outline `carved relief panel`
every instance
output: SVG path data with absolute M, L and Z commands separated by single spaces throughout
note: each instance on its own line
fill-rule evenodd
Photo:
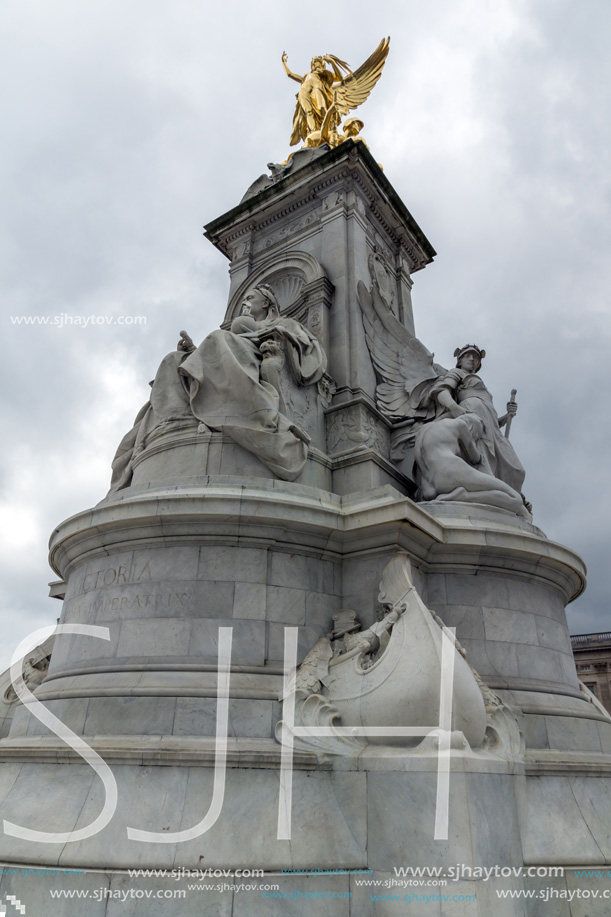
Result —
M 368 450 L 373 450 L 386 459 L 389 459 L 390 436 L 388 427 L 363 404 L 353 404 L 327 413 L 326 417 L 327 429 L 327 453 L 331 455 Z

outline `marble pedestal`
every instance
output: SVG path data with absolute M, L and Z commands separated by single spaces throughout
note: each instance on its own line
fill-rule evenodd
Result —
M 0 841 L 0 860 L 84 870 L 92 889 L 97 883 L 95 869 L 210 867 L 230 869 L 370 870 L 392 879 L 394 866 L 601 865 L 609 860 L 609 774 L 611 770 L 611 723 L 581 692 L 573 669 L 563 604 L 583 587 L 583 566 L 574 553 L 548 541 L 536 528 L 503 511 L 476 507 L 419 506 L 390 488 L 344 497 L 296 484 L 212 477 L 199 486 L 134 488 L 68 520 L 53 533 L 51 552 L 56 569 L 68 582 L 62 622 L 108 626 L 110 642 L 75 635 L 57 636 L 49 675 L 35 695 L 108 761 L 119 784 L 119 806 L 109 826 L 90 840 L 59 845 L 34 844 L 4 835 Z M 418 591 L 449 626 L 455 626 L 470 661 L 518 718 L 524 747 L 511 758 L 461 749 L 451 753 L 449 833 L 445 842 L 433 838 L 438 761 L 433 749 L 374 748 L 356 757 L 295 752 L 291 841 L 277 839 L 280 754 L 272 729 L 280 714 L 284 626 L 299 626 L 301 657 L 330 626 L 331 615 L 342 606 L 355 609 L 366 625 L 374 620 L 379 575 L 397 548 L 409 554 Z M 103 786 L 94 772 L 22 707 L 15 714 L 10 736 L 0 742 L 0 803 L 4 818 L 36 830 L 72 830 L 92 822 L 103 806 Z M 170 832 L 187 829 L 204 817 L 212 797 L 217 676 L 217 627 L 233 626 L 234 644 L 230 695 L 227 784 L 221 816 L 210 832 L 185 843 L 148 844 L 128 839 L 126 828 Z M 354 897 L 334 899 L 331 914 L 386 913 L 353 873 L 337 879 Z M 459 894 L 476 893 L 469 913 L 489 914 L 493 885 L 464 882 Z M 248 898 L 248 914 L 284 913 L 259 897 Z M 290 893 L 304 879 L 286 875 L 274 880 Z M 200 913 L 205 897 L 200 892 L 181 913 Z M 514 905 L 505 904 L 507 914 L 527 913 Z M 57 913 L 76 913 L 67 901 Z M 247 902 L 235 897 L 234 914 Z
M 538 866 L 601 868 L 611 860 L 611 720 L 578 685 L 566 623 L 565 605 L 583 591 L 586 573 L 580 558 L 510 512 L 474 504 L 415 503 L 413 481 L 390 460 L 391 423 L 376 407 L 376 383 L 356 294 L 357 281 L 380 284 L 392 315 L 412 331 L 411 276 L 433 259 L 434 250 L 366 148 L 350 141 L 258 183 L 237 207 L 206 227 L 207 236 L 230 260 L 230 297 L 224 327 L 229 328 L 250 285 L 271 284 L 282 315 L 297 319 L 317 338 L 328 357 L 328 376 L 308 393 L 284 392 L 292 414 L 311 439 L 305 468 L 292 484 L 277 480 L 263 462 L 219 432 L 203 431 L 191 417 L 154 428 L 134 460 L 132 484 L 58 526 L 51 539 L 51 564 L 66 588 L 61 623 L 107 628 L 109 640 L 75 634 L 57 635 L 47 676 L 35 696 L 109 764 L 117 782 L 118 806 L 107 827 L 88 839 L 51 845 L 0 834 L 0 862 L 84 871 L 35 882 L 14 873 L 0 877 L 0 900 L 17 895 L 30 915 L 48 910 L 48 887 L 88 892 L 85 899 L 54 898 L 54 915 L 231 915 L 322 914 L 340 917 L 403 913 L 405 903 L 373 897 L 397 891 L 395 867 L 466 868 L 460 881 L 425 888 L 428 894 L 447 892 L 448 900 L 408 900 L 410 915 L 580 915 L 599 913 L 578 900 L 562 911 L 553 900 L 498 898 L 497 891 L 533 891 L 545 883 L 566 891 L 573 879 L 540 879 Z M 366 628 L 377 620 L 379 582 L 385 566 L 399 551 L 408 555 L 413 583 L 424 602 L 457 634 L 469 662 L 504 705 L 514 740 L 498 748 L 453 747 L 448 764 L 450 785 L 447 839 L 434 839 L 439 763 L 433 739 L 411 749 L 376 745 L 351 755 L 294 751 L 291 839 L 277 839 L 281 748 L 274 738 L 283 688 L 285 627 L 298 627 L 299 660 L 331 629 L 335 612 L 351 608 Z M 3 818 L 30 830 L 68 832 L 88 825 L 104 807 L 101 779 L 60 739 L 21 706 L 13 712 L 9 735 L 0 739 L 0 810 Z M 203 819 L 213 798 L 219 627 L 233 633 L 225 793 L 219 818 L 207 833 L 182 841 L 148 843 L 128 837 L 128 828 L 164 833 L 187 830 Z M 128 876 L 133 868 L 229 871 L 263 869 L 248 891 L 190 889 L 183 876 Z M 179 910 L 164 898 L 144 899 L 149 890 L 185 889 Z M 527 872 L 486 882 L 475 871 L 497 867 Z M 142 891 L 128 905 L 111 896 Z M 275 883 L 279 897 L 265 897 Z M 399 887 L 401 895 L 424 889 Z

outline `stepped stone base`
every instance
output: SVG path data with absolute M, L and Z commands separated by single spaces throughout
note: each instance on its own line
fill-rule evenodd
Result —
M 108 762 L 118 783 L 119 805 L 110 823 L 92 839 L 55 845 L 1 836 L 0 858 L 8 863 L 86 871 L 81 876 L 62 876 L 55 887 L 95 889 L 185 889 L 184 881 L 125 877 L 125 868 L 265 870 L 248 891 L 188 891 L 179 913 L 280 914 L 296 894 L 332 893 L 323 913 L 343 915 L 395 913 L 397 902 L 371 901 L 371 894 L 397 894 L 397 887 L 357 885 L 362 869 L 390 882 L 394 866 L 450 867 L 604 866 L 611 858 L 607 826 L 611 819 L 611 722 L 580 690 L 571 659 L 563 605 L 583 587 L 583 567 L 575 554 L 548 541 L 537 528 L 499 509 L 416 504 L 390 487 L 345 497 L 306 486 L 251 478 L 237 487 L 234 479 L 209 477 L 204 485 L 132 489 L 62 524 L 53 536 L 51 557 L 68 582 L 63 620 L 109 627 L 110 640 L 58 635 L 48 676 L 35 695 Z M 466 748 L 451 750 L 448 839 L 434 840 L 439 764 L 434 741 L 409 750 L 373 745 L 354 757 L 295 750 L 293 765 L 292 837 L 277 839 L 281 748 L 272 735 L 281 710 L 284 626 L 299 626 L 301 658 L 331 625 L 332 614 L 342 607 L 354 608 L 366 626 L 375 620 L 380 570 L 397 549 L 408 552 L 418 591 L 464 643 L 469 661 L 497 692 L 520 726 L 523 750 L 510 756 Z M 69 831 L 90 824 L 102 810 L 105 789 L 93 770 L 22 706 L 14 717 L 10 735 L 0 742 L 0 803 L 4 819 L 37 831 Z M 145 843 L 127 838 L 127 828 L 170 833 L 193 827 L 206 815 L 214 793 L 218 626 L 234 627 L 225 794 L 219 819 L 207 833 L 183 843 Z M 425 892 L 475 896 L 475 901 L 409 902 L 410 913 L 557 914 L 547 903 L 496 899 L 496 889 L 533 889 L 533 882 L 560 882 L 535 877 L 455 882 Z M 0 895 L 15 894 L 34 910 L 37 894 L 31 877 L 3 876 Z M 113 913 L 110 897 L 83 912 L 73 900 L 57 904 L 56 914 Z M 272 876 L 282 869 L 331 870 L 349 871 L 335 876 Z M 263 885 L 278 884 L 289 899 L 262 898 Z M 399 894 L 421 893 L 424 889 L 405 886 Z M 325 899 L 311 897 L 315 914 Z

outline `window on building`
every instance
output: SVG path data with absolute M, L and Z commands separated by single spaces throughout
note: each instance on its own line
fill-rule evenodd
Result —
M 596 697 L 596 683 L 586 683 L 585 685 Z

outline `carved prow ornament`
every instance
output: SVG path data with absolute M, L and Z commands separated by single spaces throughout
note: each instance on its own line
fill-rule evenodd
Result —
M 398 553 L 384 566 L 378 598 L 385 612 L 383 618 L 364 631 L 343 634 L 343 648 L 333 636 L 320 638 L 304 660 L 295 678 L 296 725 L 358 727 L 408 727 L 422 729 L 420 736 L 389 736 L 347 737 L 338 735 L 335 739 L 303 740 L 303 745 L 341 754 L 356 754 L 367 744 L 388 746 L 413 747 L 424 741 L 427 730 L 432 731 L 439 729 L 443 640 L 452 641 L 453 662 L 451 730 L 462 734 L 471 749 L 484 745 L 487 726 L 487 713 L 483 695 L 475 675 L 455 644 L 452 634 L 440 625 L 439 620 L 423 603 L 411 581 L 408 554 Z M 280 722 L 276 731 L 280 741 L 286 725 Z

